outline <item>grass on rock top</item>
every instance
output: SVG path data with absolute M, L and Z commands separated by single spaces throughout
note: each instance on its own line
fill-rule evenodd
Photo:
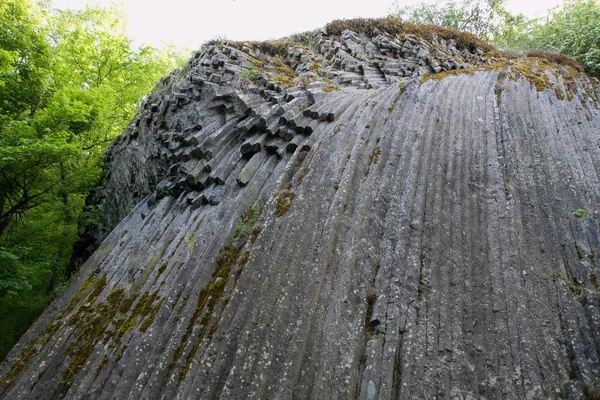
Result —
M 477 47 L 486 52 L 494 50 L 494 47 L 480 39 L 475 35 L 453 29 L 441 27 L 436 25 L 422 24 L 401 21 L 401 19 L 394 17 L 384 17 L 386 18 L 368 19 L 357 19 L 335 20 L 325 26 L 327 33 L 331 35 L 338 36 L 345 30 L 350 30 L 358 33 L 362 33 L 370 37 L 373 37 L 381 33 L 387 33 L 393 35 L 411 34 L 426 40 L 431 40 L 435 37 L 441 38 L 447 40 L 455 40 L 456 44 L 459 49 L 469 49 Z

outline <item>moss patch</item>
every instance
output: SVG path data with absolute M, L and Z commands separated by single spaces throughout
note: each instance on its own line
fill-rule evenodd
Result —
M 116 347 L 120 343 L 123 336 L 132 330 L 141 322 L 139 330 L 144 333 L 154 320 L 156 314 L 162 304 L 163 299 L 159 297 L 156 291 L 151 294 L 147 292 L 140 295 L 128 296 L 123 288 L 114 290 L 108 294 L 106 300 L 95 306 L 96 300 L 102 292 L 106 283 L 105 277 L 96 285 L 86 302 L 68 323 L 76 328 L 72 335 L 73 340 L 67 348 L 65 361 L 67 365 L 63 374 L 58 394 L 66 394 L 76 377 L 92 354 L 99 343 L 109 344 Z
M 503 59 L 488 65 L 475 67 L 467 69 L 447 71 L 436 74 L 425 74 L 421 79 L 421 84 L 431 80 L 440 80 L 449 76 L 465 74 L 473 74 L 479 71 L 489 71 L 500 70 L 499 80 L 506 77 L 514 81 L 524 77 L 527 80 L 535 87 L 537 91 L 554 90 L 556 95 L 560 99 L 564 97 L 552 83 L 550 78 L 547 73 L 551 73 L 558 77 L 562 78 L 567 90 L 567 97 L 570 101 L 573 97 L 577 87 L 576 82 L 580 72 L 576 69 L 568 65 L 559 65 L 551 61 L 537 57 L 531 57 L 514 60 Z M 501 91 L 501 87 L 497 86 L 495 89 L 498 101 L 500 99 Z
M 106 276 L 93 275 L 84 282 L 75 294 L 65 309 L 57 320 L 48 325 L 40 335 L 32 340 L 30 344 L 20 352 L 20 360 L 14 364 L 9 372 L 6 376 L 0 383 L 0 396 L 4 395 L 13 381 L 20 376 L 25 369 L 27 365 L 38 353 L 38 349 L 46 344 L 53 339 L 55 334 L 62 325 L 61 319 L 73 311 L 82 300 L 87 297 L 88 302 L 94 302 L 105 286 L 106 284 Z
M 28 346 L 21 351 L 19 360 L 14 364 L 4 378 L 0 382 L 0 398 L 2 398 L 14 382 L 25 370 L 30 361 L 38 354 L 40 348 L 52 340 L 55 334 L 62 325 L 61 320 L 56 320 L 47 326 L 44 330 L 38 337 L 33 339 Z
M 101 278 L 96 275 L 93 275 L 84 282 L 75 294 L 71 299 L 62 314 L 63 317 L 68 314 L 74 310 L 76 306 L 80 303 L 83 298 L 88 295 L 92 287 L 95 287 L 99 280 L 104 279 L 104 286 L 106 283 L 105 277 Z
M 558 65 L 563 65 L 568 66 L 574 69 L 579 72 L 584 72 L 585 69 L 583 65 L 576 60 L 561 53 L 543 51 L 539 50 L 529 50 L 526 55 L 529 58 L 536 58 L 545 60 Z
M 404 93 L 406 89 L 406 82 L 403 82 L 399 84 L 399 91 L 391 106 L 388 108 L 388 112 L 390 113 L 394 110 L 398 103 L 400 99 Z M 387 123 L 387 119 L 388 117 L 387 116 L 384 125 Z
M 365 315 L 365 327 L 367 334 L 367 340 L 369 340 L 374 333 L 374 327 L 371 323 L 374 305 L 377 299 L 377 290 L 373 287 L 369 287 L 366 292 L 367 311 Z
M 279 85 L 286 87 L 290 87 L 293 86 L 293 80 L 290 78 L 286 76 L 282 76 L 280 75 L 275 78 Z
M 296 74 L 294 70 L 289 66 L 283 62 L 279 59 L 275 57 L 275 58 L 272 59 L 274 65 L 277 73 L 281 76 L 288 78 L 290 81 L 296 77 Z
M 180 368 L 178 378 L 180 380 L 184 378 L 187 373 L 203 339 L 208 331 L 210 338 L 218 326 L 208 326 L 213 315 L 214 308 L 221 299 L 223 295 L 230 273 L 238 258 L 239 252 L 238 248 L 232 246 L 228 246 L 221 249 L 217 257 L 217 267 L 213 273 L 211 282 L 202 289 L 198 297 L 196 309 L 189 323 L 180 345 L 169 368 L 171 374 L 179 364 Z M 186 348 L 193 334 L 195 342 L 185 357 Z
M 229 301 L 230 297 L 224 294 L 232 276 L 235 283 L 248 259 L 249 251 L 242 250 L 248 241 L 253 242 L 263 228 L 256 223 L 262 211 L 262 207 L 258 202 L 254 202 L 250 208 L 242 215 L 236 225 L 236 230 L 233 240 L 234 244 L 221 248 L 216 259 L 216 267 L 212 275 L 212 279 L 199 293 L 194 313 L 189 322 L 180 344 L 169 366 L 169 374 L 172 376 L 178 368 L 179 372 L 175 376 L 180 382 L 188 372 L 204 338 L 211 339 L 218 327 L 219 317 L 215 312 L 218 306 L 224 307 Z
M 466 69 L 461 69 L 446 71 L 438 73 L 426 73 L 421 77 L 420 83 L 422 84 L 430 80 L 441 80 L 449 76 L 460 75 L 466 74 L 471 75 L 477 71 L 482 70 L 481 67 L 476 67 L 472 68 Z
M 291 207 L 292 203 L 296 196 L 294 192 L 290 190 L 283 190 L 279 192 L 279 193 L 275 201 L 275 216 L 280 217 L 287 213 Z

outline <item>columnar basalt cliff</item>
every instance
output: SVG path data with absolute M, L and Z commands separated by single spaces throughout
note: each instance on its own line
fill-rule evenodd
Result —
M 324 30 L 272 43 L 208 43 L 179 71 L 162 80 L 141 106 L 137 117 L 106 153 L 103 185 L 90 197 L 87 207 L 106 216 L 103 227 L 85 227 L 77 250 L 81 260 L 98 247 L 81 267 L 68 291 L 47 309 L 0 366 L 0 396 L 9 399 L 99 398 L 138 399 L 247 398 L 350 398 L 373 399 L 410 398 L 497 399 L 581 398 L 593 396 L 600 376 L 599 214 L 600 210 L 600 92 L 598 81 L 583 74 L 574 63 L 558 64 L 541 57 L 516 59 L 497 52 L 471 36 L 439 28 L 407 25 L 390 20 L 333 22 Z

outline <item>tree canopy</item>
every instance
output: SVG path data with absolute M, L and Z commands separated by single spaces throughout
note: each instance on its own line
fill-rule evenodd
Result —
M 136 47 L 125 33 L 124 14 L 118 9 L 87 8 L 82 10 L 56 10 L 29 0 L 3 0 L 0 4 L 0 328 L 0 358 L 4 356 L 18 332 L 24 330 L 65 279 L 63 272 L 77 234 L 78 221 L 85 216 L 82 212 L 84 199 L 91 188 L 98 184 L 101 173 L 101 159 L 106 148 L 132 118 L 143 96 L 149 92 L 157 80 L 183 61 L 183 56 L 171 48 L 159 49 L 147 46 Z
M 455 29 L 472 33 L 485 40 L 495 36 L 504 24 L 505 12 L 503 5 L 504 0 L 443 0 L 435 3 L 429 3 L 423 2 L 410 6 L 402 6 L 396 0 L 394 7 L 394 15 L 410 21 L 422 23 L 432 24 Z
M 572 56 L 583 64 L 590 73 L 600 76 L 600 3 L 596 0 L 581 0 L 577 1 L 568 1 L 551 13 L 547 21 L 540 21 L 531 32 L 531 46 L 560 52 Z

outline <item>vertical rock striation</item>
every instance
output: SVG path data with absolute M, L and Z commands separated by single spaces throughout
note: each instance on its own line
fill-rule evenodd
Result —
M 474 45 L 458 49 L 455 38 L 422 39 L 417 35 L 344 31 L 338 35 L 318 34 L 312 48 L 289 43 L 283 53 L 272 44 L 212 44 L 197 53 L 183 70 L 168 77 L 144 103 L 135 121 L 107 152 L 105 179 L 87 206 L 100 208 L 106 217 L 104 240 L 83 266 L 67 292 L 46 310 L 0 366 L 0 396 L 11 399 L 42 398 L 141 398 L 164 399 L 219 398 L 528 398 L 583 398 L 600 375 L 599 219 L 600 189 L 600 93 L 597 82 L 572 69 L 537 60 L 504 60 Z

